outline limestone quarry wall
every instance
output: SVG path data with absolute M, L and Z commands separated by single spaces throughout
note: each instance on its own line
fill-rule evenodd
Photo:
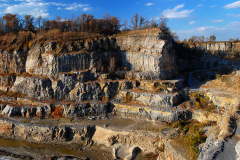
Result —
M 25 72 L 38 75 L 51 77 L 50 76 L 56 77 L 59 73 L 91 69 L 95 68 L 97 72 L 108 72 L 122 70 L 153 73 L 157 77 L 163 79 L 171 78 L 177 75 L 176 58 L 171 42 L 159 39 L 159 35 L 150 33 L 148 34 L 138 34 L 122 36 L 118 36 L 115 38 L 111 38 L 107 37 L 102 39 L 93 40 L 70 43 L 62 46 L 55 42 L 47 42 L 44 44 L 36 44 L 27 51 L 0 51 L 0 73 L 20 73 Z
M 228 58 L 234 58 L 234 54 L 239 53 L 240 49 L 240 42 L 235 42 L 223 41 L 221 42 L 209 42 L 197 43 L 193 45 L 190 46 L 190 48 L 186 47 L 184 49 L 180 50 L 176 49 L 176 51 L 178 55 L 178 59 L 177 59 L 179 67 L 179 71 L 182 72 L 190 70 L 194 70 L 212 68 L 225 65 L 226 66 L 232 65 L 239 64 L 239 61 L 231 59 Z
M 59 73 L 64 72 L 69 72 L 73 71 L 86 70 L 96 68 L 97 71 L 101 71 L 105 72 L 115 70 L 120 67 L 121 67 L 118 63 L 117 61 L 119 58 L 118 54 L 114 51 L 110 52 L 111 51 L 94 51 L 90 48 L 86 48 L 86 50 L 82 51 L 68 53 L 54 54 L 55 50 L 54 49 L 54 44 L 52 43 L 48 43 L 48 45 L 44 47 L 38 46 L 33 47 L 28 53 L 27 59 L 26 62 L 26 72 L 34 74 L 42 75 L 47 76 L 52 76 L 56 77 Z M 51 50 L 48 48 L 52 48 Z M 51 52 L 48 51 L 50 50 Z
M 199 50 L 205 51 L 209 51 L 213 53 L 229 53 L 233 51 L 234 50 L 238 50 L 240 46 L 240 42 L 236 42 L 224 41 L 220 41 L 218 42 L 212 42 L 198 43 L 191 48 L 195 48 Z
M 0 54 L 0 72 L 3 73 L 20 73 L 24 71 L 25 71 L 25 64 L 27 56 L 27 53 L 23 51 L 1 51 Z
M 180 73 L 181 72 L 183 72 L 191 70 L 199 70 L 203 69 L 214 68 L 220 66 L 227 66 L 232 65 L 239 64 L 239 61 L 238 61 L 227 59 L 222 58 L 216 55 L 208 55 L 203 53 L 202 55 L 192 56 L 186 57 L 188 58 L 181 58 L 177 59 L 179 68 Z
M 147 35 L 133 35 L 123 36 L 117 37 L 117 47 L 118 45 L 121 51 L 122 63 L 123 67 L 125 67 L 129 70 L 131 70 L 143 72 L 151 72 L 155 75 L 162 79 L 165 79 L 173 77 L 177 75 L 177 71 L 176 58 L 175 52 L 172 48 L 172 42 L 159 39 L 159 35 L 149 34 Z
M 25 140 L 32 142 L 48 143 L 57 142 L 66 142 L 71 141 L 76 143 L 77 142 L 81 142 L 89 140 L 94 133 L 95 131 L 95 126 L 77 126 L 73 127 L 65 126 L 47 126 L 30 124 L 26 124 L 19 122 L 8 120 L 0 119 L 0 127 L 1 125 L 0 135 L 6 137 L 10 138 L 13 137 L 16 139 L 20 139 Z

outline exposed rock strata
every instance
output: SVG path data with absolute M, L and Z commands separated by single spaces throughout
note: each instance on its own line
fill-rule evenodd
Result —
M 184 98 L 180 90 L 183 86 L 184 81 L 180 79 L 176 80 L 162 80 L 171 79 L 178 76 L 179 71 L 185 71 L 189 68 L 194 69 L 215 67 L 219 65 L 228 65 L 234 62 L 222 59 L 214 55 L 203 55 L 199 57 L 195 55 L 183 58 L 177 61 L 176 52 L 173 48 L 174 43 L 170 40 L 160 40 L 158 32 L 154 34 L 147 31 L 144 35 L 130 34 L 126 36 L 119 36 L 115 38 L 107 37 L 100 39 L 85 40 L 73 42 L 67 42 L 63 45 L 55 42 L 47 42 L 43 44 L 35 44 L 27 51 L 2 51 L 0 57 L 0 88 L 1 92 L 0 101 L 0 114 L 5 118 L 21 117 L 26 118 L 59 118 L 64 117 L 70 120 L 87 118 L 91 120 L 115 116 L 145 120 L 150 120 L 156 123 L 158 127 L 159 122 L 166 124 L 177 121 L 180 123 L 185 120 L 194 119 L 200 122 L 215 122 L 221 128 L 218 139 L 211 134 L 208 138 L 206 143 L 202 145 L 199 159 L 212 159 L 222 150 L 225 138 L 234 133 L 234 127 L 229 131 L 229 123 L 222 120 L 232 116 L 206 112 L 201 110 L 193 111 L 179 107 L 179 105 Z M 186 159 L 186 155 L 177 149 L 171 140 L 179 135 L 179 129 L 173 128 L 170 133 L 165 130 L 158 134 L 142 131 L 125 131 L 117 129 L 109 128 L 107 124 L 103 127 L 93 125 L 87 126 L 69 124 L 54 126 L 45 126 L 33 124 L 27 124 L 0 118 L 0 135 L 13 138 L 42 143 L 80 143 L 90 144 L 95 143 L 110 147 L 114 158 L 134 159 L 141 150 L 145 154 L 153 153 L 155 157 L 162 155 L 163 157 L 173 159 Z M 211 101 L 220 108 L 225 107 L 225 111 L 229 111 L 236 106 L 239 100 L 234 97 L 227 97 L 221 94 L 214 94 L 209 91 L 208 95 Z M 216 52 L 230 52 L 232 46 L 227 43 L 215 43 L 195 47 Z M 197 77 L 197 74 L 193 73 L 189 76 Z M 205 77 L 205 70 L 200 74 Z M 208 75 L 213 75 L 215 71 Z
M 191 47 L 204 51 L 207 51 L 215 53 L 215 54 L 220 53 L 220 54 L 229 53 L 233 51 L 233 50 L 237 50 L 239 48 L 240 44 L 239 42 L 221 41 L 223 42 L 210 42 L 202 43 L 198 43 L 194 46 Z
M 115 149 L 113 148 L 118 148 L 117 150 L 113 151 L 113 155 L 121 156 L 119 148 L 123 148 L 125 145 L 133 149 L 128 151 L 124 149 L 128 155 L 134 153 L 131 151 L 135 148 L 139 148 L 143 153 L 148 154 L 155 154 L 155 148 L 159 146 L 163 145 L 165 140 L 160 137 L 156 134 L 143 132 L 144 131 L 121 131 L 94 126 L 73 126 L 75 125 L 67 126 L 47 126 L 32 124 L 21 123 L 16 121 L 0 119 L 1 128 L 0 132 L 0 136 L 4 136 L 7 138 L 12 138 L 21 140 L 25 140 L 30 142 L 49 143 L 62 143 L 62 144 L 71 142 L 72 143 L 82 143 L 86 145 L 91 145 L 92 141 L 97 144 L 105 145 L 110 148 Z
M 13 86 L 10 90 L 10 91 L 17 92 L 21 93 L 28 96 L 28 97 L 32 97 L 41 100 L 50 100 L 52 99 L 54 95 L 52 87 L 52 83 L 50 79 L 46 78 L 41 78 L 35 77 L 37 78 L 31 77 L 26 77 L 18 76 Z
M 175 108 L 157 108 L 144 106 L 138 105 L 121 104 L 115 103 L 114 106 L 114 110 L 113 110 L 116 115 L 121 116 L 127 118 L 144 119 L 163 122 L 168 122 L 170 123 L 175 121 L 186 120 L 190 118 L 189 112 L 180 110 Z
M 9 138 L 15 138 L 25 140 L 32 142 L 48 143 L 57 142 L 67 142 L 71 141 L 76 143 L 78 142 L 89 141 L 93 135 L 95 131 L 95 126 L 70 126 L 72 127 L 66 126 L 44 126 L 32 124 L 27 124 L 14 121 L 1 119 L 0 121 L 1 127 L 0 136 L 5 136 Z
M 122 60 L 123 67 L 127 67 L 128 70 L 133 70 L 143 72 L 152 72 L 152 74 L 156 76 L 156 79 L 165 79 L 173 77 L 177 75 L 176 60 L 175 52 L 172 48 L 172 43 L 167 41 L 161 40 L 155 35 L 131 35 L 127 36 L 123 36 L 117 37 L 117 44 L 120 48 L 121 52 Z
M 157 107 L 165 107 L 167 108 L 175 106 L 180 102 L 178 102 L 180 98 L 180 97 L 179 93 L 161 94 L 157 93 L 145 92 L 139 92 L 128 90 L 122 90 L 124 91 L 120 91 L 118 95 L 121 97 L 124 97 L 128 92 L 130 96 L 131 96 L 133 100 L 137 100 L 141 104 L 148 106 Z
M 26 70 L 25 68 L 27 56 L 27 53 L 24 51 L 1 51 L 0 54 L 0 72 L 3 73 L 21 73 L 25 71 Z

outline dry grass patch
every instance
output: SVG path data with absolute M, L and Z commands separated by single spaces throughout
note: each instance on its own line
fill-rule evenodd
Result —
M 128 91 L 125 96 L 123 98 L 122 102 L 124 103 L 128 103 L 132 101 L 132 97 Z
M 140 122 L 135 125 L 135 129 L 137 130 L 141 130 L 148 131 L 156 133 L 161 133 L 162 130 L 166 128 L 165 127 L 164 125 L 153 124 L 153 122 L 152 122 L 142 121 L 144 122 Z
M 3 96 L 17 98 L 18 97 L 22 97 L 22 98 L 26 96 L 25 94 L 19 92 L 9 91 L 8 92 L 0 91 L 0 95 Z
M 0 76 L 4 76 L 2 77 L 9 76 L 16 76 L 16 73 L 0 73 Z
M 136 30 L 127 31 L 123 31 L 116 35 L 118 36 L 122 36 L 137 35 L 150 35 L 148 34 L 154 35 L 158 35 L 160 31 L 160 29 L 158 28 L 152 28 L 148 29 Z
M 216 108 L 214 104 L 212 103 L 214 102 L 211 102 L 208 96 L 200 94 L 201 93 L 192 92 L 194 93 L 190 93 L 189 95 L 190 99 L 193 103 L 193 104 L 195 107 L 195 109 L 198 109 L 210 112 L 214 112 L 215 108 Z
M 189 159 L 197 159 L 198 156 L 200 152 L 199 153 L 198 145 L 204 142 L 205 142 L 206 138 L 207 138 L 203 131 L 203 127 L 204 127 L 207 125 L 205 124 L 194 121 L 189 121 L 184 124 L 184 125 L 180 123 L 179 125 L 180 126 L 176 125 L 181 128 L 181 135 L 179 138 L 173 139 L 173 142 L 182 147 L 182 149 L 184 149 L 187 154 L 188 152 Z
M 236 95 L 240 96 L 240 75 L 238 75 L 237 76 L 236 71 L 231 72 L 233 73 L 227 75 L 223 75 L 217 74 L 216 79 L 208 82 L 201 86 L 201 88 L 215 88 L 219 90 L 221 90 L 225 92 L 228 92 L 229 94 Z
M 53 112 L 51 115 L 53 118 L 61 118 L 62 116 L 63 109 L 62 106 L 58 106 Z

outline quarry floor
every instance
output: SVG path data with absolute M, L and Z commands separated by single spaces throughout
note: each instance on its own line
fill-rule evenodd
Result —
M 110 160 L 114 159 L 111 152 L 111 148 L 109 148 L 103 145 L 94 144 L 90 146 L 84 146 L 84 144 L 76 144 L 72 143 L 66 144 L 67 143 L 61 144 L 48 144 L 41 143 L 27 142 L 22 140 L 12 139 L 7 139 L 4 137 L 0 137 L 0 160 L 8 160 L 33 159 L 44 160 L 51 159 L 66 160 L 71 159 L 94 160 Z M 120 130 L 129 131 L 140 130 L 149 131 L 157 133 L 165 126 L 162 124 L 157 124 L 150 121 L 132 119 L 128 119 L 117 117 L 112 117 L 108 119 L 98 119 L 96 120 L 80 119 L 56 118 L 52 119 L 43 119 L 39 118 L 29 119 L 19 117 L 9 118 L 7 119 L 19 121 L 23 123 L 27 123 L 52 126 L 67 126 L 72 125 L 76 126 L 81 125 L 96 125 L 96 126 L 109 128 L 113 130 Z M 142 155 L 140 152 L 135 159 L 140 160 L 147 160 L 156 159 L 156 155 Z

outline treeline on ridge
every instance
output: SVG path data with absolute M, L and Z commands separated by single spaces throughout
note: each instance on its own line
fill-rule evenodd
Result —
M 48 20 L 40 16 L 36 18 L 30 15 L 26 15 L 22 18 L 15 14 L 6 13 L 3 17 L 0 17 L 0 35 L 12 32 L 16 33 L 20 31 L 25 31 L 38 32 L 51 30 L 56 29 L 60 30 L 62 32 L 66 32 L 70 31 L 75 32 L 82 32 L 95 33 L 111 35 L 120 32 L 121 26 L 124 31 L 131 29 L 133 30 L 160 27 L 160 26 L 153 17 L 150 21 L 146 17 L 140 16 L 137 12 L 131 19 L 131 25 L 129 25 L 127 20 L 124 20 L 121 25 L 119 17 L 112 16 L 108 13 L 104 14 L 102 18 L 96 18 L 91 14 L 87 14 L 83 13 L 75 18 L 67 19 L 68 18 L 63 19 L 58 16 L 53 20 Z
M 16 33 L 20 31 L 25 31 L 38 32 L 51 30 L 55 29 L 59 29 L 62 32 L 66 32 L 70 31 L 77 32 L 88 32 L 92 33 L 109 34 L 113 34 L 117 33 L 120 29 L 121 25 L 120 26 L 120 21 L 118 17 L 111 16 L 111 15 L 107 13 L 108 14 L 103 15 L 103 18 L 94 18 L 94 16 L 90 14 L 86 15 L 87 14 L 82 14 L 81 16 L 77 16 L 74 20 L 74 18 L 68 19 L 62 19 L 59 17 L 56 18 L 56 20 L 49 20 L 45 19 L 40 16 L 38 18 L 34 18 L 34 17 L 30 15 L 26 15 L 25 14 L 24 19 L 20 19 L 19 15 L 7 13 L 2 17 L 0 19 L 0 33 L 3 34 L 7 33 L 12 32 Z
M 111 35 L 120 33 L 122 31 L 135 30 L 160 27 L 160 29 L 166 33 L 165 35 L 169 35 L 170 31 L 166 24 L 167 18 L 162 18 L 158 24 L 153 17 L 150 21 L 145 17 L 141 16 L 137 13 L 131 17 L 130 26 L 125 19 L 121 25 L 119 17 L 112 16 L 108 13 L 104 14 L 101 18 L 96 18 L 91 14 L 87 14 L 83 13 L 75 18 L 67 19 L 68 18 L 63 19 L 59 16 L 52 20 L 48 20 L 40 16 L 36 18 L 31 15 L 25 15 L 24 17 L 14 14 L 6 13 L 4 16 L 0 17 L 0 50 L 28 49 L 34 42 L 42 43 L 48 40 L 53 41 L 57 41 L 64 44 L 69 41 L 83 40 L 89 38 L 93 38 L 100 37 L 106 35 Z M 168 36 L 162 36 L 165 37 L 170 37 Z

